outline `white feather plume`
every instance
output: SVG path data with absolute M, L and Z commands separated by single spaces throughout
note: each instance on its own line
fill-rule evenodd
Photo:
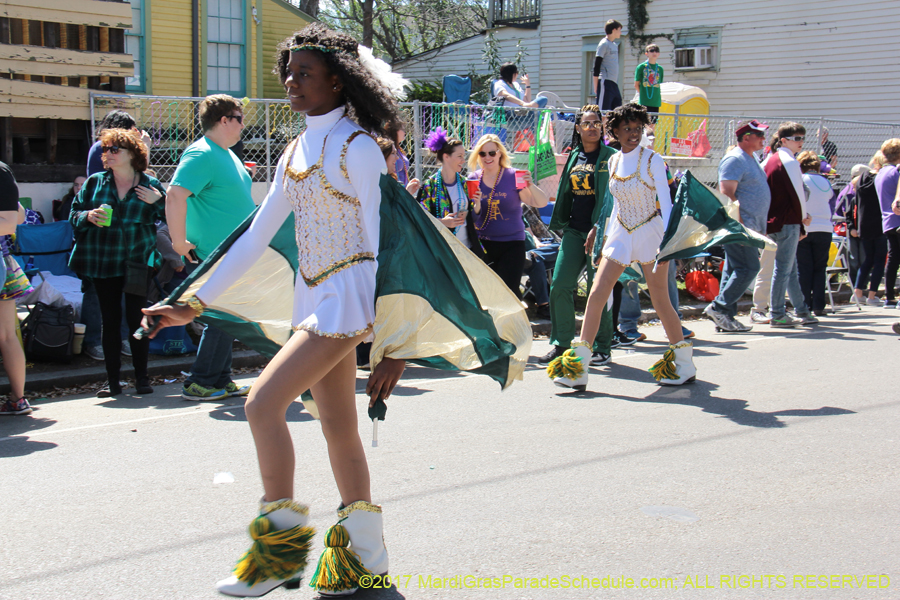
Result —
M 392 72 L 391 66 L 384 61 L 374 56 L 373 52 L 370 48 L 360 45 L 358 47 L 360 62 L 395 98 L 402 100 L 406 95 L 406 87 L 410 82 L 400 74 Z

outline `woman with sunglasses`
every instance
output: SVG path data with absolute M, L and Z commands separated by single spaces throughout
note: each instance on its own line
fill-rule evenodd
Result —
M 473 198 L 474 225 L 486 255 L 487 263 L 517 297 L 521 298 L 520 284 L 525 264 L 525 228 L 522 211 L 522 203 L 540 209 L 548 204 L 548 197 L 532 180 L 530 172 L 522 172 L 524 187 L 520 190 L 516 183 L 517 171 L 511 168 L 508 153 L 497 135 L 489 134 L 481 137 L 475 145 L 468 159 L 468 166 L 480 183 L 478 191 Z
M 802 325 L 819 323 L 806 304 L 800 283 L 797 261 L 797 250 L 800 239 L 806 235 L 805 226 L 809 226 L 812 220 L 806 208 L 806 195 L 800 163 L 794 157 L 803 150 L 806 134 L 805 126 L 794 122 L 785 122 L 780 125 L 771 142 L 772 153 L 763 164 L 771 195 L 766 234 L 778 245 L 775 254 L 769 295 L 770 325 L 776 328 L 787 328 Z M 797 318 L 787 314 L 785 303 L 785 292 L 789 296 Z
M 590 291 L 579 340 L 561 356 L 550 363 L 547 370 L 557 385 L 582 391 L 586 389 L 591 348 L 601 324 L 604 309 L 616 283 L 626 268 L 634 262 L 641 264 L 653 305 L 662 322 L 670 347 L 650 371 L 661 385 L 679 385 L 694 381 L 696 372 L 692 359 L 692 343 L 685 340 L 680 321 L 668 294 L 668 261 L 654 265 L 672 208 L 665 163 L 660 155 L 639 145 L 649 120 L 646 109 L 631 102 L 608 113 L 606 126 L 609 134 L 621 144 L 621 151 L 608 160 L 609 184 L 607 189 L 612 201 L 609 218 L 600 220 L 588 234 L 586 248 L 593 248 L 597 236 L 601 236 L 602 246 L 596 276 Z
M 418 193 L 417 200 L 427 212 L 439 220 L 467 247 L 484 260 L 484 251 L 478 237 L 465 182 L 460 173 L 466 161 L 466 153 L 462 140 L 448 137 L 448 133 L 439 127 L 425 139 L 425 146 L 434 153 L 437 160 L 441 167 L 439 171 L 425 181 Z
M 146 305 L 149 267 L 157 264 L 160 258 L 156 245 L 156 222 L 165 218 L 165 190 L 156 178 L 147 175 L 149 152 L 136 131 L 123 129 L 109 129 L 102 132 L 100 140 L 104 172 L 91 175 L 73 201 L 69 219 L 75 230 L 75 243 L 68 266 L 83 279 L 89 278 L 96 289 L 101 311 L 103 351 L 109 382 L 97 393 L 97 397 L 114 397 L 123 393 L 120 385 L 122 300 L 125 296 L 125 319 L 130 331 L 138 330 L 142 317 L 141 311 Z M 128 336 L 138 395 L 153 393 L 147 371 L 149 338 L 139 340 Z
M 616 151 L 603 144 L 603 126 L 599 106 L 586 104 L 577 112 L 572 149 L 561 177 L 549 229 L 563 232 L 550 291 L 551 351 L 539 359 L 540 364 L 547 364 L 567 351 L 576 333 L 574 295 L 578 279 L 583 269 L 587 267 L 589 290 L 593 282 L 594 268 L 586 253 L 592 249 L 585 247 L 587 236 L 599 218 L 609 181 L 608 160 Z M 609 360 L 612 323 L 606 311 L 605 318 L 593 342 L 591 363 L 597 365 Z

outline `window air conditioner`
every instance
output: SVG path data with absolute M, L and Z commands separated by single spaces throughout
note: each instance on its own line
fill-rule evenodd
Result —
M 686 70 L 707 69 L 713 67 L 713 46 L 701 46 L 697 47 L 675 48 L 675 70 Z

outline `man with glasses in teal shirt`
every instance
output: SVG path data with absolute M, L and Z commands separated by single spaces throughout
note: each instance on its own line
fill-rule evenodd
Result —
M 251 179 L 241 160 L 228 149 L 240 140 L 243 126 L 242 104 L 231 96 L 220 94 L 206 97 L 199 105 L 199 117 L 204 136 L 185 149 L 167 193 L 166 214 L 174 249 L 183 256 L 205 260 L 255 208 L 251 193 Z M 231 396 L 247 396 L 250 386 L 238 387 L 231 379 L 232 347 L 234 339 L 220 330 L 208 325 L 202 336 L 196 359 L 184 384 L 182 397 L 188 400 L 213 400 Z M 197 264 L 189 264 L 190 271 Z

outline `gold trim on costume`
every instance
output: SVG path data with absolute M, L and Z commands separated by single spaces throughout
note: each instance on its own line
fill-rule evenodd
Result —
M 643 226 L 651 222 L 657 215 L 657 213 L 654 213 L 648 217 L 642 222 L 632 228 L 630 228 L 621 220 L 621 211 L 617 216 L 617 221 L 630 233 L 632 233 Z
M 293 331 L 304 331 L 322 337 L 337 339 L 344 339 L 356 337 L 369 331 L 374 326 L 371 322 L 366 328 L 352 332 L 346 333 L 339 333 L 325 332 L 313 327 L 301 324 L 293 327 Z
M 352 513 L 358 510 L 381 514 L 383 510 L 381 506 L 372 504 L 361 500 L 352 503 L 344 508 L 338 510 L 338 515 L 339 519 L 345 519 Z
M 260 514 L 268 514 L 281 509 L 289 509 L 293 512 L 307 516 L 309 515 L 309 510 L 308 506 L 296 502 L 290 499 L 284 499 L 271 502 L 260 502 Z
M 346 140 L 341 152 L 339 166 L 342 173 L 347 181 L 352 184 L 350 180 L 346 165 L 346 155 L 348 151 L 350 143 L 360 135 L 368 135 L 365 131 L 357 130 Z
M 686 347 L 690 347 L 693 345 L 690 341 L 684 340 L 683 341 L 679 343 L 674 345 L 670 345 L 670 348 L 674 349 L 678 349 Z
M 301 271 L 304 281 L 309 288 L 315 287 L 332 275 L 358 263 L 370 261 L 374 261 L 374 254 L 370 252 L 363 252 L 354 255 L 330 265 L 315 276 L 308 278 Z

